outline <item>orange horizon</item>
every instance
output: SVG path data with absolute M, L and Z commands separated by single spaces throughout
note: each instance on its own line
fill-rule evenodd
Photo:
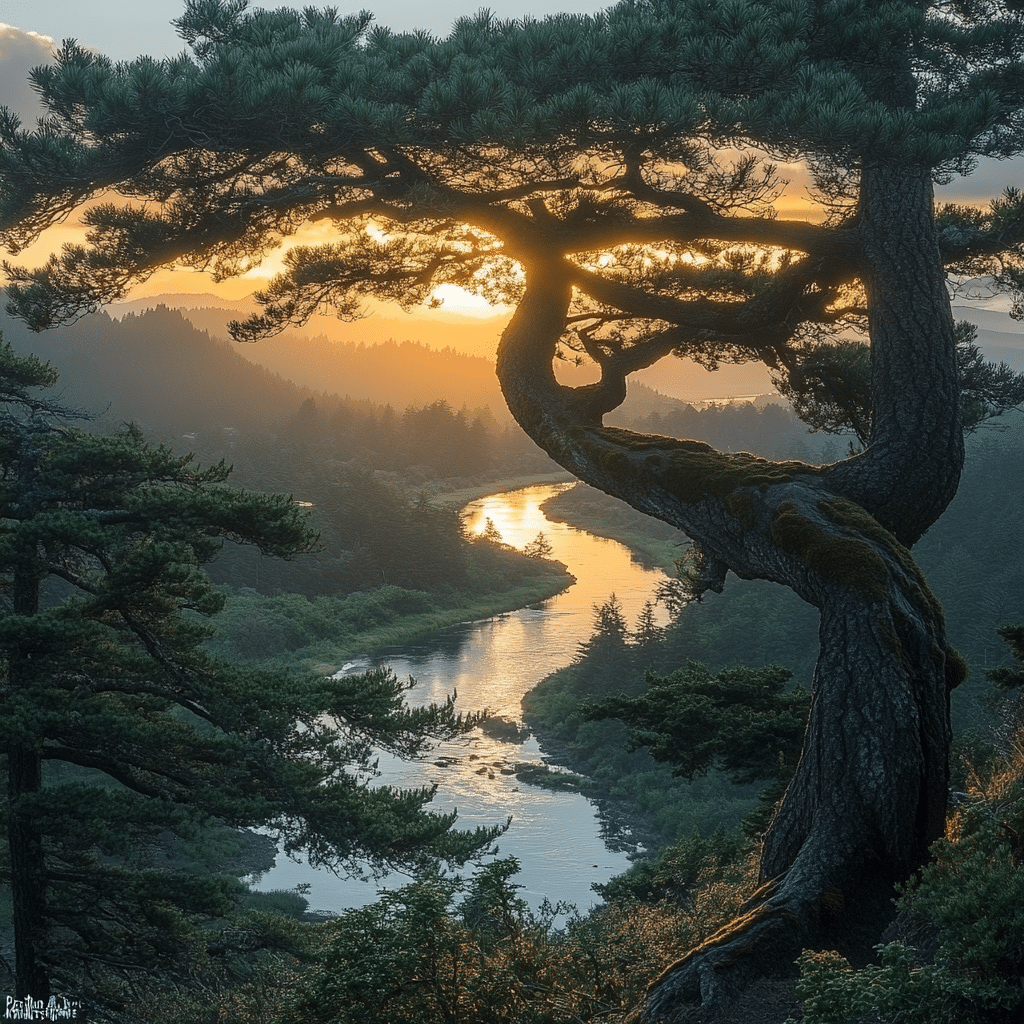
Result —
M 231 301 L 245 299 L 267 284 L 271 278 L 284 269 L 284 255 L 294 246 L 323 244 L 334 237 L 331 223 L 303 225 L 263 259 L 259 266 L 240 276 L 217 282 L 209 272 L 184 268 L 158 270 L 146 281 L 132 288 L 121 302 L 131 302 L 168 293 L 197 294 L 207 293 Z M 456 286 L 442 285 L 434 293 L 444 301 L 441 307 L 422 305 L 407 313 L 396 303 L 367 302 L 367 306 L 374 314 L 397 318 L 425 319 L 434 322 L 453 316 L 490 320 L 511 316 L 512 307 L 487 306 L 486 301 Z M 65 244 L 86 244 L 86 228 L 80 221 L 70 219 L 45 231 L 38 240 L 15 255 L 8 253 L 10 263 L 29 267 L 40 267 Z M 820 222 L 825 212 L 807 195 L 808 177 L 801 165 L 788 165 L 780 169 L 790 183 L 774 205 L 778 216 L 783 219 Z M 78 212 L 100 202 L 109 201 L 109 197 L 98 197 L 80 208 Z

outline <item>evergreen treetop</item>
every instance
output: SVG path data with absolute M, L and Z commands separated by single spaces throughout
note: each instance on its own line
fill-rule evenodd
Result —
M 587 357 L 639 366 L 677 348 L 712 366 L 720 359 L 767 358 L 785 380 L 800 360 L 792 328 L 812 336 L 863 323 L 853 225 L 859 168 L 876 158 L 918 166 L 939 178 L 968 171 L 979 156 L 1010 157 L 1024 141 L 1024 24 L 1013 3 L 725 0 L 708 4 L 627 1 L 596 15 L 504 22 L 488 12 L 459 20 L 447 39 L 374 27 L 368 14 L 341 17 L 334 10 L 255 10 L 236 0 L 191 0 L 176 24 L 192 55 L 116 63 L 69 42 L 32 79 L 49 113 L 34 132 L 23 131 L 9 111 L 0 120 L 0 238 L 14 253 L 88 200 L 110 192 L 128 201 L 95 203 L 85 214 L 90 244 L 67 246 L 36 273 L 8 265 L 13 310 L 39 330 L 115 299 L 163 265 L 207 267 L 219 278 L 243 273 L 305 222 L 338 224 L 336 240 L 289 251 L 286 272 L 263 293 L 266 309 L 234 329 L 246 341 L 300 322 L 323 306 L 353 317 L 368 294 L 414 306 L 442 283 L 458 283 L 494 300 L 517 301 L 523 289 L 512 263 L 544 249 L 571 259 L 580 310 L 569 326 L 571 345 Z M 952 205 L 940 211 L 939 245 L 949 267 L 1018 287 L 1022 196 L 1012 187 L 986 211 Z M 807 160 L 829 219 L 822 226 L 776 218 L 771 207 L 783 186 L 776 160 Z M 651 319 L 675 324 L 644 345 L 622 345 Z M 881 38 L 894 40 L 881 56 L 872 50 Z

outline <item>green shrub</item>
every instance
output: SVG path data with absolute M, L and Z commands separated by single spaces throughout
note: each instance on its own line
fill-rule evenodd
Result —
M 805 951 L 799 960 L 802 975 L 795 992 L 803 999 L 806 1024 L 847 1024 L 870 1012 L 892 1024 L 964 1024 L 1019 1021 L 1024 1007 L 1024 834 L 1024 733 L 1017 733 L 1004 760 L 985 777 L 970 776 L 967 798 L 951 817 L 946 836 L 931 846 L 932 860 L 905 888 L 897 904 L 905 913 L 938 927 L 939 945 L 932 964 L 919 964 L 914 949 L 896 941 L 879 947 L 880 963 L 856 972 L 838 953 Z
M 245 909 L 292 918 L 300 918 L 308 911 L 309 901 L 296 890 L 285 890 L 277 889 L 269 891 L 252 890 L 243 897 L 242 905 Z
M 798 960 L 802 975 L 795 988 L 797 996 L 803 999 L 804 1024 L 851 1024 L 870 1013 L 892 1024 L 966 1024 L 997 1019 L 989 1011 L 1010 1010 L 1019 1003 L 1020 994 L 996 982 L 971 978 L 943 963 L 919 965 L 914 948 L 897 941 L 877 947 L 880 963 L 855 972 L 839 953 L 805 951 Z
M 654 975 L 730 920 L 754 889 L 756 873 L 748 862 L 700 871 L 686 901 L 668 900 L 649 904 L 626 898 L 580 919 L 570 907 L 545 903 L 534 913 L 522 899 L 512 878 L 519 866 L 514 857 L 484 865 L 470 880 L 429 876 L 383 895 L 375 905 L 349 911 L 320 927 L 321 944 L 313 965 L 300 979 L 297 994 L 280 1024 L 362 1024 L 378 1020 L 393 1024 L 478 1024 L 484 1022 L 539 1024 L 592 1019 L 613 1020 L 638 1003 Z
M 309 1024 L 358 1024 L 373 1019 L 395 1024 L 426 1024 L 433 1021 L 469 1021 L 477 1019 L 516 1019 L 522 1001 L 518 983 L 502 947 L 516 944 L 527 924 L 525 907 L 507 883 L 508 874 L 519 868 L 515 861 L 500 861 L 482 869 L 468 888 L 467 909 L 480 923 L 473 929 L 453 910 L 454 897 L 467 888 L 460 879 L 429 876 L 397 890 L 385 892 L 376 904 L 348 911 L 325 926 L 326 939 L 315 966 L 304 976 L 292 1019 Z M 480 967 L 486 961 L 489 967 L 485 974 Z
M 691 894 L 698 882 L 720 881 L 725 877 L 727 870 L 741 859 L 744 852 L 744 843 L 737 833 L 721 826 L 709 837 L 705 838 L 695 831 L 688 837 L 670 844 L 654 856 L 637 862 L 627 871 L 603 884 L 594 884 L 593 889 L 610 903 L 620 903 L 632 900 L 648 903 L 656 903 L 666 898 L 681 901 Z

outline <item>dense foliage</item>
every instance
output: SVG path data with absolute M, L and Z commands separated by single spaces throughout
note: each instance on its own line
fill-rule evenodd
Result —
M 630 748 L 648 747 L 656 761 L 673 764 L 675 775 L 690 779 L 705 774 L 713 766 L 724 772 L 737 784 L 774 779 L 786 784 L 795 768 L 802 747 L 810 699 L 807 689 L 785 687 L 792 673 L 775 665 L 760 669 L 729 668 L 714 675 L 700 662 L 691 662 L 667 676 L 647 675 L 645 691 L 640 697 L 614 696 L 582 708 L 587 719 L 618 718 L 628 724 Z
M 643 989 L 665 964 L 716 933 L 752 894 L 756 880 L 743 844 L 724 832 L 678 841 L 600 889 L 608 903 L 582 919 L 569 908 L 548 906 L 532 912 L 517 893 L 515 859 L 498 860 L 467 878 L 427 874 L 411 884 L 388 891 L 377 904 L 347 912 L 324 924 L 276 926 L 281 953 L 234 983 L 209 986 L 203 999 L 171 991 L 151 1011 L 153 1024 L 188 1024 L 218 1013 L 275 1024 L 350 1024 L 367 1018 L 433 1024 L 487 1020 L 547 1024 L 584 1020 L 625 1021 Z M 803 974 L 794 1000 L 784 979 L 766 993 L 792 1013 L 802 999 L 803 1020 L 831 1024 L 871 1019 L 890 1024 L 1001 1024 L 1018 1019 L 1021 930 L 1021 754 L 1019 738 L 986 761 L 974 760 L 947 836 L 935 846 L 935 860 L 899 899 L 902 911 L 876 964 L 857 970 L 835 952 L 807 952 L 800 958 Z M 763 991 L 747 1003 L 744 1021 L 769 1019 Z M 246 924 L 251 938 L 260 924 L 251 918 Z
M 524 718 L 555 757 L 590 780 L 585 790 L 598 801 L 611 822 L 628 828 L 655 851 L 695 831 L 708 837 L 720 827 L 734 829 L 744 820 L 754 836 L 765 827 L 765 813 L 779 796 L 777 783 L 789 780 L 806 724 L 807 690 L 783 691 L 789 670 L 754 668 L 763 662 L 762 636 L 774 630 L 779 640 L 768 655 L 784 661 L 785 647 L 799 637 L 773 608 L 768 594 L 748 593 L 753 602 L 733 599 L 725 606 L 731 614 L 716 616 L 714 607 L 688 612 L 663 629 L 652 626 L 645 611 L 633 628 L 625 621 L 614 597 L 595 610 L 594 633 L 581 647 L 576 662 L 539 682 L 523 699 Z M 730 768 L 727 720 L 741 732 L 759 719 L 754 701 L 743 704 L 761 688 L 772 692 L 768 704 L 791 712 L 766 718 L 786 739 L 781 764 L 777 747 L 737 771 L 744 784 L 736 785 L 721 768 Z M 660 704 L 652 716 L 656 727 L 648 732 L 631 709 L 655 704 L 661 695 L 668 704 L 664 715 Z M 717 680 L 727 685 L 719 691 L 715 676 L 695 659 L 716 655 Z M 812 621 L 803 642 L 809 652 L 814 649 Z M 724 668 L 725 650 L 732 661 L 750 668 Z M 672 733 L 674 721 L 686 736 Z M 713 735 L 711 725 L 724 730 Z
M 369 788 L 375 748 L 413 757 L 435 736 L 453 736 L 474 725 L 447 705 L 410 710 L 403 700 L 407 686 L 385 671 L 340 679 L 260 672 L 217 660 L 204 647 L 224 598 L 201 571 L 226 541 L 250 544 L 271 555 L 294 556 L 316 543 L 306 518 L 290 498 L 226 488 L 227 467 L 196 468 L 193 459 L 147 444 L 135 427 L 102 438 L 62 424 L 62 410 L 36 391 L 57 379 L 51 367 L 0 346 L 0 504 L 0 565 L 6 596 L 0 623 L 0 752 L 7 782 L 1 812 L 10 847 L 0 877 L 12 892 L 19 995 L 45 999 L 52 985 L 115 1005 L 124 999 L 132 972 L 187 978 L 205 919 L 223 916 L 241 894 L 236 879 L 172 866 L 178 844 L 196 843 L 212 825 L 267 828 L 289 851 L 303 850 L 313 864 L 420 867 L 440 859 L 461 862 L 493 839 L 494 831 L 451 832 L 454 816 L 428 812 L 432 792 Z
M 753 888 L 749 862 L 726 863 L 698 854 L 691 886 L 675 900 L 618 901 L 582 919 L 571 907 L 547 905 L 532 911 L 518 893 L 515 858 L 500 859 L 465 877 L 426 875 L 407 885 L 387 891 L 376 904 L 345 912 L 327 923 L 301 926 L 299 936 L 284 922 L 279 930 L 289 938 L 291 956 L 261 964 L 254 977 L 212 990 L 202 1002 L 186 993 L 168 993 L 150 1011 L 149 1024 L 189 1024 L 221 1014 L 273 1024 L 360 1024 L 370 1019 L 400 1024 L 474 1024 L 479 1021 L 551 1024 L 592 1019 L 622 1021 L 662 960 L 711 935 L 739 906 Z

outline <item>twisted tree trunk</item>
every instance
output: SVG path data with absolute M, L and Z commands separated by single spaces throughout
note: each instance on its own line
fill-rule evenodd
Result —
M 683 530 L 700 546 L 717 572 L 780 582 L 820 610 L 820 653 L 815 672 L 811 713 L 801 763 L 763 842 L 760 888 L 739 919 L 669 969 L 652 985 L 639 1017 L 646 1021 L 667 1020 L 687 1003 L 708 1006 L 755 975 L 788 970 L 804 946 L 839 946 L 859 936 L 865 949 L 877 940 L 880 918 L 891 911 L 892 886 L 919 865 L 944 827 L 948 784 L 949 690 L 963 679 L 963 663 L 945 639 L 942 613 L 906 548 L 937 518 L 956 492 L 963 452 L 952 323 L 931 218 L 931 195 L 926 173 L 902 175 L 883 167 L 865 175 L 863 259 L 871 309 L 875 417 L 872 443 L 862 456 L 825 468 L 718 453 L 707 445 L 603 427 L 600 414 L 621 401 L 625 381 L 609 379 L 587 388 L 564 388 L 555 378 L 551 366 L 570 300 L 569 271 L 556 259 L 528 262 L 526 293 L 498 349 L 498 376 L 511 412 L 538 444 L 578 477 Z
M 943 512 L 956 493 L 964 460 L 963 426 L 953 322 L 934 222 L 931 180 L 929 170 L 883 165 L 868 165 L 862 172 L 859 235 L 861 252 L 860 275 L 867 292 L 871 346 L 872 432 L 870 444 L 861 456 L 837 465 L 830 474 L 830 486 L 863 506 L 905 545 L 912 546 Z

